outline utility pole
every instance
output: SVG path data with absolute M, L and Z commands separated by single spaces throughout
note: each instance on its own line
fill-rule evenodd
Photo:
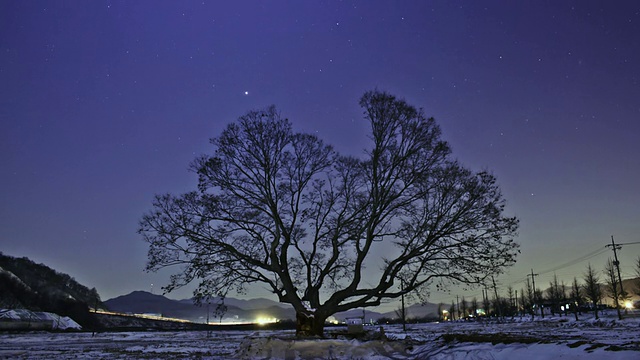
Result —
M 207 301 L 207 312 L 206 321 L 207 327 L 206 325 L 207 331 L 207 338 L 210 338 L 211 336 L 211 329 L 209 325 L 210 306 L 210 298 L 208 298 Z
M 518 313 L 520 312 L 518 300 L 518 291 L 516 288 L 515 293 L 515 312 Z M 512 320 L 513 318 L 513 313 L 512 315 Z
M 406 332 L 406 316 L 405 309 L 404 290 L 404 280 L 402 279 L 400 279 L 401 283 L 401 298 L 402 312 L 402 316 L 403 332 L 407 333 Z
M 522 306 L 523 307 L 518 307 L 518 309 L 520 312 L 520 318 L 521 320 L 527 310 L 527 299 L 524 294 L 524 289 L 520 289 L 520 303 Z
M 614 260 L 615 258 L 614 265 L 616 266 L 617 270 L 618 278 L 620 285 L 620 297 L 622 298 L 626 297 L 626 294 L 623 287 L 619 265 L 620 263 L 617 257 L 617 250 L 621 249 L 621 245 L 617 245 L 615 244 L 613 234 L 611 237 L 611 245 L 606 245 L 608 248 L 609 246 L 612 248 L 614 255 Z M 625 314 L 626 312 L 626 306 L 625 308 Z
M 537 290 L 535 284 L 535 276 L 538 276 L 538 274 L 534 274 L 533 269 L 531 269 L 531 274 L 526 275 L 529 276 L 531 276 L 532 280 L 533 288 L 533 296 L 534 306 L 535 306 L 537 298 Z M 540 304 L 540 309 L 542 318 L 544 318 L 544 315 L 543 310 L 541 305 Z M 535 309 L 533 312 L 535 313 Z
M 483 301 L 483 306 L 485 313 L 485 317 L 489 317 L 489 309 L 488 292 L 486 286 L 487 285 L 484 285 L 484 289 L 482 289 Z
M 492 280 L 494 291 L 496 302 L 496 306 L 497 304 L 499 318 L 502 319 L 503 315 L 502 314 L 502 308 L 500 299 L 498 295 L 497 290 L 496 284 L 494 276 L 492 276 Z

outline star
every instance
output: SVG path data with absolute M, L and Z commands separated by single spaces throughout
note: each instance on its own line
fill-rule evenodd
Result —
M 245 90 L 244 95 L 248 95 L 249 93 L 250 92 L 246 91 Z

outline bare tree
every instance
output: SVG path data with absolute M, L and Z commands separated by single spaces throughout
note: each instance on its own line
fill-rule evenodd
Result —
M 602 298 L 602 294 L 599 282 L 599 278 L 596 273 L 592 268 L 589 262 L 588 266 L 587 271 L 584 275 L 584 279 L 585 283 L 583 288 L 585 292 L 586 297 L 592 302 L 594 311 L 595 318 L 598 319 L 598 305 Z
M 560 302 L 561 298 L 560 289 L 557 276 L 554 272 L 553 282 L 550 282 L 550 286 L 547 292 L 547 298 L 551 304 L 551 311 L 552 315 L 560 312 Z
M 485 289 L 483 293 L 483 301 L 482 306 L 483 304 L 483 309 L 485 312 L 485 316 L 490 316 L 491 308 L 491 303 L 489 297 L 488 291 Z
M 478 301 L 476 297 L 473 297 L 470 304 L 470 311 L 474 318 L 475 317 L 479 314 L 477 313 L 478 307 Z
M 570 295 L 572 303 L 571 306 L 573 310 L 575 317 L 576 320 L 579 320 L 578 316 L 579 310 L 582 305 L 582 299 L 581 290 L 576 277 L 575 276 L 572 283 Z
M 535 291 L 533 288 L 531 281 L 528 277 L 526 280 L 526 296 L 525 307 L 528 308 L 528 312 L 532 315 L 532 320 L 536 319 L 535 318 L 535 306 L 536 302 Z M 524 296 L 523 294 L 523 298 L 524 300 Z
M 464 296 L 463 296 L 461 300 L 460 305 L 461 318 L 466 318 L 468 315 L 468 309 L 469 305 Z
M 512 320 L 518 311 L 518 306 L 517 301 L 518 295 L 517 290 L 513 290 L 513 286 L 509 285 L 507 285 L 507 298 L 504 300 L 508 302 L 508 303 L 505 307 L 507 314 L 505 315 L 511 315 Z
M 622 320 L 622 315 L 620 310 L 620 306 L 619 302 L 620 294 L 618 290 L 619 283 L 617 275 L 616 268 L 612 260 L 609 258 L 605 266 L 604 272 L 605 276 L 605 285 L 607 291 L 614 301 L 614 305 L 616 309 L 619 320 Z
M 513 310 L 516 305 L 515 306 L 514 299 L 514 290 L 512 286 L 513 285 L 508 285 L 507 288 L 507 295 L 508 305 L 507 310 L 512 316 L 513 314 Z
M 212 299 L 215 306 L 213 309 L 213 316 L 218 319 L 219 323 L 222 323 L 223 318 L 226 313 L 228 309 L 225 303 L 225 296 L 221 296 L 211 299 L 207 299 L 207 324 L 209 324 L 209 308 L 211 304 Z M 203 300 L 200 297 L 199 300 Z
M 543 295 L 542 290 L 538 289 L 540 288 L 535 288 L 537 289 L 534 289 L 534 293 L 535 303 L 538 304 L 540 311 L 541 318 L 544 319 L 544 314 Z
M 454 321 L 456 320 L 456 306 L 454 301 L 452 299 L 451 305 L 449 311 L 450 317 L 451 315 L 451 320 Z
M 520 313 L 520 317 L 523 317 L 527 309 L 527 300 L 524 288 L 521 288 L 520 292 L 520 296 L 519 300 L 520 304 L 517 304 L 519 313 Z
M 559 290 L 560 296 L 560 302 L 562 305 L 564 316 L 567 316 L 568 308 L 567 287 L 564 281 L 562 279 Z
M 314 135 L 294 132 L 290 123 L 272 107 L 262 111 L 252 111 L 226 127 L 220 136 L 212 139 L 215 154 L 196 159 L 191 168 L 199 177 L 198 190 L 180 196 L 166 195 L 156 196 L 152 210 L 141 219 L 139 232 L 149 244 L 147 269 L 153 271 L 176 264 L 182 268 L 164 289 L 168 291 L 199 280 L 199 293 L 216 294 L 233 290 L 244 291 L 249 284 L 264 283 L 282 302 L 292 304 L 297 314 L 297 333 L 303 335 L 322 335 L 326 318 L 335 313 L 359 307 L 379 305 L 384 299 L 395 299 L 411 292 L 417 293 L 434 284 L 446 285 L 452 283 L 480 284 L 489 276 L 500 273 L 515 262 L 519 246 L 514 242 L 519 220 L 503 215 L 505 203 L 494 177 L 487 172 L 473 173 L 451 158 L 449 146 L 442 140 L 435 120 L 424 116 L 423 112 L 386 93 L 374 91 L 365 94 L 359 102 L 371 127 L 370 145 L 362 158 L 341 156 Z
M 394 311 L 396 318 L 400 319 L 401 322 L 403 326 L 403 331 L 406 331 L 406 318 L 407 320 L 406 313 L 406 309 L 402 306 L 398 308 Z
M 491 279 L 494 292 L 494 309 L 497 310 L 497 315 L 501 318 L 503 318 L 504 314 L 504 304 L 498 293 L 498 290 L 494 276 L 492 276 Z

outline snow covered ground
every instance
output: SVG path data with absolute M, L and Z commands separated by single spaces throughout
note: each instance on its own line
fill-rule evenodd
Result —
M 65 330 L 69 329 L 80 330 L 81 326 L 72 319 L 66 316 L 61 316 L 54 313 L 44 312 L 38 312 L 22 309 L 0 309 L 0 321 L 4 320 L 8 320 L 9 322 L 0 323 L 0 329 L 4 329 L 4 325 L 23 323 L 34 325 L 33 329 L 34 328 L 57 330 Z M 41 325 L 43 326 L 36 327 L 35 325 Z
M 408 325 L 407 333 L 403 332 L 401 326 L 385 326 L 386 340 L 359 341 L 332 334 L 340 328 L 328 329 L 328 339 L 296 340 L 293 331 L 260 331 L 174 332 L 129 332 L 92 334 L 84 332 L 68 333 L 0 333 L 0 358 L 23 359 L 93 359 L 164 359 L 187 358 L 216 359 L 459 359 L 628 359 L 640 359 L 640 317 L 617 321 L 612 313 L 597 321 L 583 315 L 584 320 L 576 321 L 571 317 L 537 319 L 532 322 L 529 318 L 509 320 L 504 322 L 456 322 Z

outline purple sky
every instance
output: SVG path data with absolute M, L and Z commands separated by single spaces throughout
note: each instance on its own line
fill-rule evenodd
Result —
M 521 218 L 519 262 L 499 283 L 520 289 L 528 271 L 545 271 L 603 248 L 613 234 L 619 243 L 640 241 L 640 3 L 636 1 L 598 2 L 433 1 L 249 2 L 205 1 L 0 1 L 0 252 L 42 262 L 98 290 L 104 299 L 166 283 L 169 272 L 144 274 L 147 246 L 136 233 L 139 217 L 150 208 L 154 194 L 194 190 L 197 178 L 186 170 L 194 156 L 211 151 L 208 139 L 248 110 L 275 104 L 297 129 L 315 133 L 342 152 L 358 155 L 367 144 L 367 125 L 356 102 L 365 91 L 376 88 L 394 93 L 436 118 L 459 161 L 475 170 L 490 169 L 497 177 L 508 203 L 508 214 Z M 556 271 L 566 283 L 583 273 L 589 260 L 600 271 L 611 250 Z M 633 261 L 640 253 L 640 245 L 626 245 L 620 255 L 623 277 L 633 277 Z M 452 295 L 479 296 L 479 291 L 432 293 L 431 302 L 450 302 Z M 554 272 L 545 272 L 535 282 L 547 286 Z M 186 290 L 171 296 L 188 297 Z

